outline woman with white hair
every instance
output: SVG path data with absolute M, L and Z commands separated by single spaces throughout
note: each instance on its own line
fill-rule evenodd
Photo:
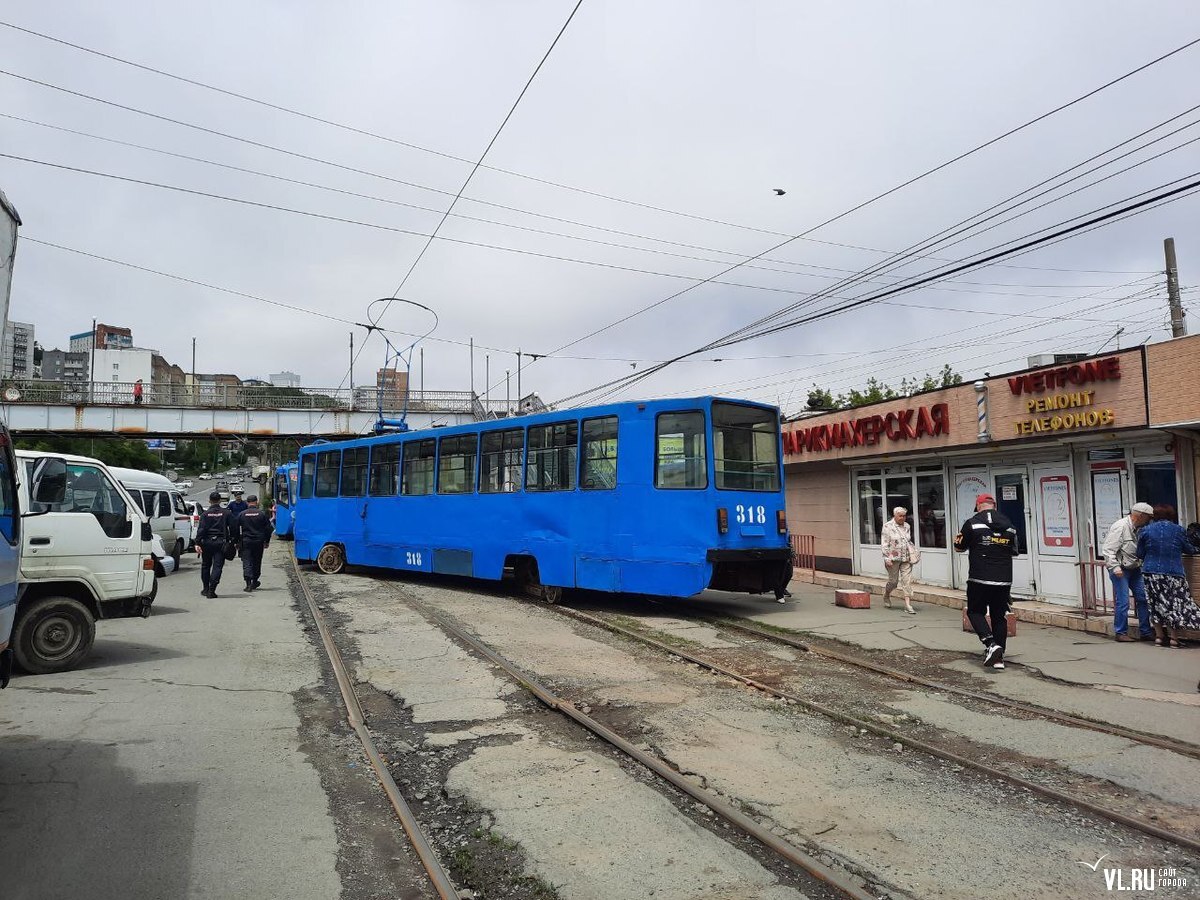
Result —
M 893 516 L 882 527 L 881 547 L 885 566 L 888 572 L 888 581 L 884 590 L 884 603 L 887 608 L 892 608 L 891 594 L 898 587 L 903 595 L 905 603 L 905 611 L 910 614 L 916 614 L 911 602 L 912 594 L 912 570 L 919 557 L 917 549 L 912 541 L 910 527 L 907 521 L 907 509 L 899 506 L 893 509 Z

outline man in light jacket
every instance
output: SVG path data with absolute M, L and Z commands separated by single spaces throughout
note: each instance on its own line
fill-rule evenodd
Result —
M 1140 502 L 1134 504 L 1129 515 L 1117 520 L 1110 528 L 1103 546 L 1104 560 L 1113 586 L 1114 602 L 1114 639 L 1120 642 L 1131 642 L 1137 640 L 1127 634 L 1129 606 L 1129 593 L 1133 593 L 1141 640 L 1153 637 L 1140 562 L 1136 555 L 1138 531 L 1153 518 L 1153 508 L 1149 503 Z

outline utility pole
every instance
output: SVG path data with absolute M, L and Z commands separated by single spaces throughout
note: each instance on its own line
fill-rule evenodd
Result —
M 420 348 L 419 353 L 420 367 L 419 371 L 420 375 L 420 388 L 422 403 L 424 400 L 424 371 L 423 348 Z
M 349 357 L 350 361 L 349 370 L 349 378 L 350 394 L 349 409 L 353 413 L 354 405 L 354 379 L 353 375 L 354 357 L 354 334 L 351 330 L 349 344 Z
M 484 404 L 485 416 L 488 411 L 488 404 L 490 396 L 490 354 L 485 354 L 485 393 Z
M 196 338 L 192 337 L 192 344 L 191 377 L 190 394 L 194 401 L 194 397 L 197 391 L 196 376 Z
M 94 317 L 93 322 L 91 340 L 91 360 L 90 364 L 91 394 L 91 401 L 95 403 L 96 374 L 95 367 L 96 333 L 97 322 Z
M 469 347 L 469 355 L 470 375 L 469 382 L 472 401 L 475 396 L 474 388 L 473 339 L 471 336 Z
M 522 353 L 520 349 L 518 349 L 517 354 L 517 400 L 518 412 L 520 412 L 520 405 L 522 397 L 521 372 L 522 367 L 521 362 Z
M 506 400 L 505 407 L 507 412 L 511 412 L 510 378 L 510 371 L 506 369 Z
M 1176 338 L 1186 336 L 1187 332 L 1185 318 L 1180 296 L 1179 281 L 1174 238 L 1166 238 L 1164 242 L 1168 296 L 1169 302 L 1172 337 Z

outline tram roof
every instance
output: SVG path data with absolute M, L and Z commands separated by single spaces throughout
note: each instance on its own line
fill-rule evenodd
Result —
M 366 435 L 356 438 L 318 442 L 300 448 L 301 452 L 318 447 L 332 449 L 368 445 L 389 440 L 400 440 L 416 437 L 434 437 L 484 431 L 498 431 L 571 419 L 595 418 L 624 410 L 642 408 L 653 410 L 683 410 L 709 406 L 712 402 L 724 402 L 778 411 L 774 405 L 737 398 L 706 395 L 694 397 L 623 401 L 617 403 L 542 412 L 444 427 Z

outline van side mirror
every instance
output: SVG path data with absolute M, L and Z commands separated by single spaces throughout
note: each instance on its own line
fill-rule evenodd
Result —
M 30 488 L 31 513 L 36 515 L 51 511 L 50 507 L 65 504 L 68 475 L 65 459 L 55 457 L 47 457 L 38 460 L 34 467 Z

